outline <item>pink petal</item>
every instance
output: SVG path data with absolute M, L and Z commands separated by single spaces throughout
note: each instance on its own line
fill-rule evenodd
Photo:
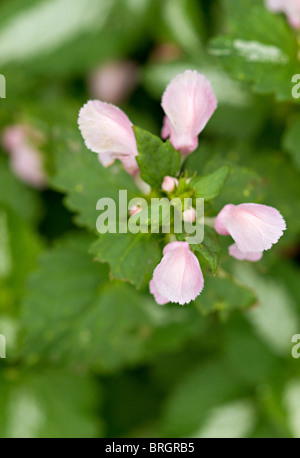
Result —
M 287 0 L 265 0 L 266 7 L 271 11 L 276 12 L 282 11 L 282 6 L 283 8 L 284 4 Z
M 198 145 L 198 135 L 204 128 L 217 107 L 217 101 L 212 89 L 210 82 L 201 74 L 196 71 L 187 70 L 183 73 L 178 75 L 171 81 L 162 97 L 162 106 L 165 112 L 166 116 L 162 133 L 163 138 L 170 137 L 170 141 L 176 149 L 177 149 L 184 155 L 188 154 L 195 150 Z
M 185 210 L 184 209 L 183 216 L 183 221 L 191 223 L 194 223 L 196 219 L 196 210 L 194 208 L 190 208 Z
M 134 176 L 138 173 L 139 169 L 135 156 L 124 156 L 126 157 L 121 157 L 119 158 L 128 174 Z
M 260 261 L 263 255 L 263 252 L 244 252 L 240 251 L 237 245 L 235 244 L 234 244 L 229 247 L 229 255 L 241 261 L 243 260 L 247 260 L 253 262 L 255 262 Z
M 153 288 L 160 297 L 167 299 L 172 302 L 177 302 L 182 305 L 195 299 L 203 289 L 204 281 L 201 269 L 197 258 L 191 251 L 188 243 L 184 242 L 172 242 L 165 247 L 163 251 L 163 258 L 154 271 L 153 278 Z
M 178 186 L 178 179 L 174 178 L 175 177 L 166 176 L 163 181 L 162 186 L 162 190 L 164 190 L 166 192 L 171 192 L 174 190 L 175 186 Z
M 17 176 L 27 183 L 37 188 L 41 189 L 45 187 L 47 181 L 45 173 L 43 167 L 42 158 L 40 153 L 34 149 L 26 145 L 25 145 L 20 148 L 16 149 L 11 155 L 11 166 Z
M 115 158 L 113 153 L 109 152 L 104 152 L 106 153 L 98 154 L 98 158 L 101 164 L 105 167 L 107 167 L 111 165 L 115 162 Z
M 215 230 L 218 234 L 226 236 L 226 235 L 230 235 L 227 228 L 226 223 L 226 222 L 228 218 L 228 214 L 233 206 L 232 204 L 227 204 L 229 205 L 224 206 L 220 213 L 216 217 L 214 226 Z
M 106 164 L 110 163 L 115 159 L 120 159 L 128 172 L 132 174 L 137 173 L 138 167 L 135 158 L 138 155 L 136 141 L 132 128 L 132 124 L 124 112 L 115 106 L 104 102 L 96 101 L 90 101 L 80 110 L 78 122 L 82 135 L 88 148 L 94 152 L 106 156 L 100 161 Z
M 150 185 L 143 181 L 139 173 L 136 173 L 134 177 L 134 181 L 137 187 L 143 194 L 147 195 L 151 192 L 151 188 Z
M 166 139 L 171 136 L 171 126 L 169 120 L 167 116 L 164 116 L 163 123 L 163 125 L 161 133 L 161 137 L 164 139 Z
M 150 293 L 154 296 L 156 302 L 160 305 L 164 305 L 168 303 L 169 301 L 169 300 L 161 296 L 156 289 L 155 285 L 152 279 L 149 284 Z
M 135 62 L 129 61 L 116 60 L 116 61 L 107 62 L 102 65 L 91 75 L 90 82 L 91 91 L 96 98 L 115 104 L 119 104 L 125 101 L 131 94 L 137 84 L 138 74 L 138 68 Z
M 235 206 L 230 204 L 225 206 L 216 219 L 215 226 L 216 231 L 222 235 L 230 234 L 236 243 L 240 251 L 245 252 L 259 252 L 270 249 L 272 245 L 276 243 L 282 235 L 286 227 L 285 221 L 279 212 L 274 208 L 258 204 L 250 203 L 248 204 L 242 204 Z
M 139 213 L 143 210 L 142 209 L 140 206 L 136 205 L 134 205 L 134 206 L 130 208 L 129 213 L 131 216 L 135 214 Z
M 296 29 L 300 29 L 300 0 L 265 0 L 266 7 L 271 11 L 275 13 L 281 12 L 286 14 L 288 20 L 291 26 Z
M 13 125 L 15 126 L 10 126 L 4 129 L 2 139 L 3 148 L 10 152 L 19 148 L 26 142 L 26 137 L 25 128 L 21 125 Z

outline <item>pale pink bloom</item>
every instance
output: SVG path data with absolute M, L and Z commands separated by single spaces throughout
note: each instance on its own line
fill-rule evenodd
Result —
M 23 125 L 14 125 L 8 127 L 4 129 L 2 137 L 2 142 L 4 149 L 10 152 L 19 148 L 25 143 L 26 139 L 26 133 L 25 129 Z
M 89 101 L 80 110 L 78 122 L 81 132 L 86 144 L 87 148 L 99 155 L 99 160 L 105 167 L 112 164 L 117 158 L 121 161 L 127 172 L 133 175 L 138 171 L 138 166 L 136 161 L 136 157 L 138 153 L 136 142 L 131 122 L 125 113 L 117 107 L 108 103 L 99 101 Z
M 46 186 L 47 178 L 44 169 L 42 155 L 30 142 L 28 137 L 35 135 L 35 132 L 28 127 L 20 125 L 16 125 L 5 128 L 2 140 L 4 148 L 10 153 L 10 161 L 11 167 L 15 174 L 17 176 L 25 182 L 34 187 L 42 189 Z
M 163 257 L 161 261 L 154 270 L 153 277 L 150 283 L 150 290 L 159 304 L 163 304 L 169 302 L 176 302 L 182 305 L 193 300 L 199 295 L 202 290 L 204 285 L 204 281 L 201 269 L 197 258 L 192 252 L 188 243 L 176 241 L 166 245 L 163 251 Z
M 285 13 L 290 24 L 292 28 L 299 29 L 300 27 L 300 0 L 265 0 L 266 5 L 269 10 L 276 13 L 279 12 Z
M 131 207 L 129 211 L 130 215 L 131 216 L 135 214 L 140 213 L 142 210 L 140 206 L 136 205 L 132 206 L 134 207 Z
M 162 138 L 169 138 L 172 145 L 184 155 L 190 154 L 198 147 L 198 136 L 204 128 L 217 107 L 217 101 L 210 83 L 204 76 L 196 71 L 187 70 L 183 73 L 176 76 L 167 87 L 162 99 L 162 106 L 166 114 L 162 131 Z
M 162 190 L 166 192 L 171 192 L 174 190 L 175 186 L 178 186 L 178 179 L 175 178 L 170 176 L 166 176 L 163 181 L 162 186 Z
M 107 62 L 100 66 L 97 70 L 93 72 L 90 78 L 90 87 L 93 97 L 115 104 L 119 104 L 125 101 L 130 96 L 137 84 L 138 76 L 138 69 L 137 64 L 128 60 L 126 61 L 113 61 Z
M 169 300 L 160 295 L 156 289 L 153 279 L 152 279 L 149 284 L 150 293 L 153 295 L 155 300 L 157 304 L 162 305 L 168 304 Z
M 215 221 L 215 230 L 222 235 L 231 235 L 235 242 L 239 250 L 245 253 L 254 252 L 261 252 L 270 249 L 272 245 L 276 243 L 282 235 L 286 227 L 285 221 L 279 212 L 274 208 L 264 205 L 248 203 L 237 205 L 229 204 L 224 207 L 218 215 Z
M 228 250 L 230 255 L 238 260 L 242 261 L 243 260 L 247 260 L 253 262 L 255 262 L 260 261 L 263 255 L 263 252 L 241 252 L 236 244 L 232 244 L 229 248 L 229 250 Z
M 193 208 L 189 208 L 183 211 L 183 221 L 191 223 L 194 223 L 196 219 L 196 210 Z
M 43 165 L 41 159 L 41 154 L 36 150 L 30 146 L 24 145 L 23 147 L 11 153 L 11 164 L 12 168 L 17 176 L 27 183 L 37 188 L 43 189 L 46 184 L 46 177 L 44 172 Z

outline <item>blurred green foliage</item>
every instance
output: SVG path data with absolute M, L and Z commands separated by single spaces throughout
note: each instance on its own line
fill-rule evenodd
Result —
M 291 357 L 292 335 L 300 333 L 300 242 L 299 101 L 291 96 L 292 76 L 300 72 L 298 38 L 283 16 L 266 11 L 263 0 L 27 0 L 2 0 L 0 8 L 0 72 L 7 80 L 7 99 L 0 99 L 0 130 L 17 123 L 33 125 L 45 138 L 42 149 L 49 177 L 49 189 L 42 191 L 34 190 L 14 176 L 9 164 L 9 157 L 2 147 L 0 153 L 0 334 L 5 334 L 7 359 L 0 359 L 0 437 L 300 437 L 300 361 Z M 129 199 L 136 196 L 137 188 L 131 178 L 117 165 L 104 170 L 84 145 L 77 128 L 78 110 L 92 95 L 88 75 L 102 64 L 115 59 L 132 59 L 139 65 L 138 86 L 122 107 L 135 125 L 159 135 L 163 116 L 159 103 L 166 84 L 179 72 L 189 68 L 203 72 L 211 81 L 218 100 L 218 109 L 200 137 L 199 148 L 185 162 L 186 170 L 204 176 L 219 170 L 230 170 L 229 178 L 220 180 L 220 194 L 206 206 L 212 217 L 227 203 L 255 202 L 275 206 L 286 219 L 288 229 L 279 243 L 256 264 L 240 263 L 226 255 L 229 240 L 206 239 L 197 254 L 207 268 L 204 291 L 195 302 L 184 307 L 176 305 L 158 306 L 149 295 L 147 284 L 161 253 L 155 240 L 148 241 L 147 250 L 137 240 L 133 250 L 127 238 L 95 240 L 96 202 L 101 197 L 117 198 L 119 189 L 128 189 Z M 145 172 L 153 177 L 145 156 Z M 216 272 L 220 243 L 223 252 Z M 109 266 L 94 259 L 113 260 Z

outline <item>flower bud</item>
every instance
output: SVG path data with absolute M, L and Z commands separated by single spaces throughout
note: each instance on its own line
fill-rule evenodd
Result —
M 10 165 L 16 176 L 28 184 L 39 189 L 43 189 L 46 185 L 47 179 L 44 169 L 43 160 L 41 152 L 35 147 L 33 142 L 30 142 L 30 136 L 33 138 L 39 134 L 29 127 L 21 125 L 16 125 L 5 128 L 2 140 L 3 146 L 10 154 Z
M 126 171 L 134 176 L 138 170 L 138 166 L 136 161 L 136 157 L 138 153 L 136 142 L 131 122 L 125 113 L 116 106 L 100 101 L 90 101 L 80 110 L 78 124 L 86 144 L 87 148 L 99 155 L 99 160 L 105 167 L 112 164 L 117 158 L 121 161 Z
M 187 70 L 183 73 L 176 76 L 167 87 L 162 99 L 162 106 L 166 114 L 162 131 L 162 138 L 169 138 L 174 148 L 180 151 L 182 155 L 187 155 L 194 151 L 198 145 L 198 136 L 204 128 L 217 107 L 217 101 L 212 89 L 210 82 L 201 74 L 196 71 Z
M 196 219 L 196 210 L 193 208 L 189 208 L 183 211 L 183 221 L 191 223 L 194 223 Z
M 110 103 L 117 104 L 124 103 L 131 94 L 137 84 L 138 68 L 134 62 L 130 61 L 119 61 L 115 61 L 107 62 L 102 65 L 94 72 L 92 74 L 90 78 L 90 87 L 92 95 L 95 97 Z
M 178 181 L 176 178 L 168 176 L 166 176 L 163 181 L 162 186 L 162 190 L 166 192 L 171 192 L 174 190 L 175 186 L 178 186 Z

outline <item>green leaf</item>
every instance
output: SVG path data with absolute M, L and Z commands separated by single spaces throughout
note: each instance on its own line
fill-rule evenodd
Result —
M 230 171 L 228 167 L 225 166 L 220 168 L 211 174 L 206 176 L 201 177 L 197 177 L 191 180 L 190 186 L 195 192 L 195 197 L 199 198 L 203 198 L 206 200 L 211 200 L 218 196 L 221 191 L 228 176 Z
M 150 280 L 154 270 L 161 258 L 162 254 L 157 243 L 153 238 L 146 234 L 111 234 L 107 233 L 101 235 L 99 239 L 92 245 L 92 252 L 98 262 L 108 262 L 111 268 L 111 274 L 113 278 L 127 281 L 135 285 L 139 289 L 145 287 Z
M 157 137 L 146 131 L 138 127 L 134 127 L 135 136 L 137 141 L 139 155 L 137 157 L 137 161 L 141 171 L 141 178 L 153 188 L 160 189 L 165 176 L 170 176 L 175 177 L 179 171 L 181 158 L 180 153 L 174 149 L 169 141 L 164 142 Z
M 228 312 L 234 309 L 246 309 L 255 304 L 256 298 L 253 292 L 249 288 L 238 282 L 232 277 L 228 275 L 223 277 L 211 277 L 207 276 L 205 279 L 205 284 L 203 292 L 195 299 L 195 305 L 205 314 L 218 311 L 219 312 Z
M 166 0 L 161 4 L 162 8 L 162 16 L 171 37 L 171 41 L 176 43 L 190 54 L 194 54 L 198 56 L 203 47 L 202 41 L 205 29 L 204 22 L 204 16 L 200 6 L 196 0 Z M 179 29 L 181 33 L 177 33 Z
M 254 265 L 244 264 L 240 266 L 235 265 L 234 273 L 238 279 L 250 288 L 255 289 L 257 297 L 257 306 L 248 317 L 256 331 L 274 352 L 281 356 L 290 355 L 291 348 L 290 341 L 291 337 L 299 332 L 299 317 L 296 305 L 298 301 L 294 301 L 288 287 L 283 280 L 275 279 L 261 273 L 256 272 Z
M 9 69 L 8 81 L 19 81 L 17 73 L 21 71 L 22 75 L 38 75 L 44 78 L 50 75 L 58 77 L 77 74 L 87 71 L 108 60 L 125 56 L 137 47 L 140 38 L 145 31 L 145 22 L 149 17 L 149 0 L 141 2 L 137 5 L 129 0 L 78 0 L 75 4 L 67 0 L 56 0 L 52 2 L 45 0 L 27 0 L 26 4 L 21 0 L 12 0 L 1 5 L 0 16 L 0 38 L 2 45 L 0 53 L 1 68 Z M 69 21 L 60 27 L 56 24 L 57 17 L 64 17 L 69 16 Z M 98 46 L 100 40 L 106 46 Z M 36 40 L 37 35 L 40 39 Z
M 108 168 L 104 168 L 98 161 L 97 155 L 87 150 L 84 146 L 83 141 L 79 133 L 61 132 L 61 136 L 56 139 L 56 148 L 55 152 L 56 166 L 56 173 L 52 180 L 52 184 L 57 190 L 67 193 L 66 206 L 77 214 L 76 220 L 79 225 L 87 227 L 95 231 L 98 214 L 96 206 L 98 200 L 104 197 L 113 199 L 117 203 L 119 200 L 119 190 L 126 190 L 128 194 L 128 200 L 138 196 L 140 192 L 135 185 L 131 176 L 127 174 L 120 164 L 116 164 Z
M 175 388 L 171 394 L 166 405 L 162 421 L 163 437 L 195 437 L 192 435 L 198 431 L 212 409 L 220 405 L 233 399 L 237 391 L 237 386 L 226 364 L 222 361 L 215 361 L 207 364 L 198 364 Z
M 244 381 L 249 384 L 257 384 L 263 379 L 265 380 L 270 377 L 273 378 L 274 370 L 279 370 L 282 363 L 279 357 L 278 359 L 258 335 L 256 329 L 251 325 L 247 319 L 254 311 L 253 309 L 251 313 L 237 314 L 229 321 L 226 324 L 224 340 L 226 343 L 224 346 L 224 353 L 228 362 L 235 370 L 238 379 Z M 259 304 L 257 308 L 261 308 Z
M 36 265 L 36 260 L 42 246 L 40 238 L 29 224 L 12 211 L 0 204 L 0 311 L 7 313 L 13 312 L 24 292 L 26 280 L 28 275 Z
M 201 258 L 205 260 L 208 264 L 214 275 L 216 273 L 218 266 L 220 254 L 220 250 L 221 250 L 218 237 L 216 233 L 211 227 L 205 226 L 204 231 L 204 239 L 202 243 L 198 245 L 191 245 L 192 250 L 197 253 L 196 255 L 200 256 L 200 264 L 201 262 Z
M 38 193 L 24 184 L 17 178 L 13 174 L 9 169 L 8 163 L 2 156 L 0 159 L 0 203 L 12 210 L 25 220 L 28 222 L 35 222 L 39 219 L 41 211 Z
M 108 282 L 107 266 L 92 261 L 87 252 L 92 236 L 73 234 L 61 240 L 54 249 L 48 250 L 41 257 L 38 269 L 31 275 L 28 285 L 28 292 L 22 307 L 22 323 L 24 331 L 24 343 L 23 350 L 26 362 L 33 365 L 39 363 L 47 364 L 55 362 L 79 371 L 91 368 L 101 371 L 113 371 L 138 361 L 144 361 L 167 350 L 178 348 L 192 336 L 199 335 L 203 326 L 203 321 L 196 308 L 184 308 L 172 305 L 160 308 L 149 295 L 138 294 L 135 289 L 128 284 L 116 281 Z
M 245 146 L 244 142 L 241 144 L 237 143 L 217 141 L 213 143 L 202 142 L 197 152 L 188 158 L 186 166 L 190 175 L 195 169 L 199 173 L 203 173 L 203 161 L 205 164 L 204 173 L 212 173 L 221 167 L 229 167 L 230 173 L 223 187 L 222 191 L 213 201 L 211 205 L 219 212 L 223 206 L 229 203 L 238 204 L 242 202 L 258 202 L 262 204 L 266 187 L 266 183 L 255 170 L 256 169 L 245 165 L 245 160 L 251 157 L 251 153 Z
M 88 377 L 84 378 L 75 374 L 51 370 L 34 372 L 11 369 L 0 374 L 1 389 L 0 394 L 0 438 L 74 438 L 78 437 L 89 438 L 99 437 L 102 432 L 102 426 L 96 416 L 96 411 L 95 407 L 99 402 L 97 390 L 94 384 Z
M 285 150 L 290 153 L 292 157 L 297 168 L 300 169 L 300 116 L 296 116 L 293 120 L 288 126 L 284 134 L 282 141 L 282 145 Z
M 270 12 L 261 0 L 223 0 L 227 21 L 228 35 L 215 38 L 210 44 L 210 52 L 219 58 L 231 75 L 241 81 L 251 82 L 255 92 L 262 93 L 275 93 L 279 100 L 292 100 L 292 75 L 300 73 L 300 64 L 297 57 L 298 47 L 296 35 L 283 16 Z

